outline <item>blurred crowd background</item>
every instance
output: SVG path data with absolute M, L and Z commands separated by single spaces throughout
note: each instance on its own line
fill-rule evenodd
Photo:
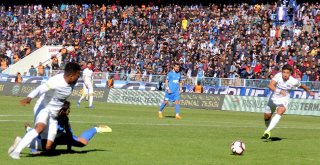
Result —
M 93 61 L 93 72 L 100 72 L 117 73 L 120 79 L 132 74 L 142 77 L 150 75 L 165 75 L 176 61 L 181 64 L 181 71 L 185 76 L 192 77 L 238 78 L 253 79 L 269 79 L 280 70 L 284 64 L 291 64 L 294 68 L 293 76 L 303 81 L 319 81 L 320 69 L 320 39 L 319 35 L 320 19 L 320 6 L 318 2 L 296 4 L 294 17 L 294 21 L 290 24 L 272 19 L 281 3 L 263 4 L 251 4 L 241 3 L 226 5 L 217 5 L 213 4 L 207 5 L 157 5 L 153 3 L 142 5 L 72 5 L 60 4 L 48 6 L 35 5 L 0 6 L 0 53 L 1 67 L 0 71 L 5 69 L 44 45 L 53 45 L 74 46 L 75 51 L 69 51 L 65 48 L 61 49 L 62 59 L 52 58 L 53 62 L 51 66 L 32 66 L 29 71 L 33 75 L 45 75 L 48 70 L 62 70 L 66 63 L 73 61 L 80 63 L 84 68 L 87 61 Z

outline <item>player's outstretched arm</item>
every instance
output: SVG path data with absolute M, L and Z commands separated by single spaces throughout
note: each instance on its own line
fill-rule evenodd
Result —
M 31 103 L 32 98 L 28 97 L 25 98 L 21 100 L 20 99 L 20 103 L 22 106 L 26 106 L 26 105 Z
M 31 92 L 29 94 L 25 99 L 20 100 L 20 104 L 24 106 L 31 103 L 32 99 L 37 96 L 42 94 L 50 90 L 50 86 L 49 88 L 48 84 L 43 84 L 39 86 Z
M 307 93 L 309 93 L 310 96 L 314 96 L 314 92 L 310 91 L 310 89 L 304 84 L 302 84 L 301 83 L 300 88 L 304 89 Z

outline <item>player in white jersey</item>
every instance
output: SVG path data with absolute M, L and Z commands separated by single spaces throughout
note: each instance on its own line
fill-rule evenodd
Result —
M 8 154 L 14 159 L 20 159 L 20 154 L 22 150 L 30 144 L 32 140 L 45 130 L 45 129 L 48 124 L 48 131 L 46 149 L 50 150 L 54 141 L 57 131 L 57 122 L 56 118 L 59 111 L 62 107 L 65 101 L 72 93 L 74 86 L 79 78 L 80 74 L 81 67 L 76 63 L 68 63 L 65 67 L 63 74 L 59 74 L 50 78 L 49 78 L 47 82 L 39 86 L 34 90 L 24 99 L 19 102 L 23 105 L 30 104 L 31 100 L 37 96 L 40 96 L 39 100 L 38 100 L 34 109 L 35 115 L 35 125 L 34 129 L 28 132 L 14 149 L 14 150 Z
M 276 74 L 272 79 L 268 87 L 269 87 L 272 92 L 273 92 L 270 97 L 267 105 L 264 112 L 264 118 L 267 129 L 265 131 L 261 139 L 268 139 L 272 136 L 270 132 L 276 125 L 280 120 L 282 115 L 284 114 L 288 106 L 290 95 L 290 91 L 295 88 L 299 87 L 303 89 L 311 95 L 309 96 L 314 96 L 314 93 L 308 89 L 309 88 L 305 85 L 300 83 L 300 81 L 296 79 L 291 76 L 293 70 L 291 66 L 287 64 L 288 65 L 284 65 L 281 72 Z M 276 110 L 276 114 L 272 117 L 272 115 Z
M 92 63 L 90 62 L 87 63 L 87 68 L 83 70 L 83 74 L 82 78 L 84 82 L 83 85 L 83 89 L 84 93 L 78 101 L 77 104 L 78 107 L 80 107 L 81 101 L 86 97 L 84 96 L 89 95 L 89 108 L 93 108 L 93 103 L 93 85 L 92 81 L 93 79 L 93 71 L 91 69 Z

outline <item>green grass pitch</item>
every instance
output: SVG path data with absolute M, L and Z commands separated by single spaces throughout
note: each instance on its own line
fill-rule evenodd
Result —
M 24 149 L 20 160 L 13 160 L 8 156 L 7 150 L 16 135 L 24 136 L 24 122 L 32 123 L 33 119 L 32 109 L 35 101 L 30 105 L 25 107 L 20 106 L 18 102 L 21 98 L 0 96 L 0 103 L 0 161 L 2 165 L 27 164 L 37 165 L 52 164 L 97 164 L 120 165 L 231 165 L 239 164 L 248 165 L 294 165 L 315 165 L 320 164 L 319 152 L 320 144 L 319 140 L 320 134 L 320 117 L 285 115 L 277 126 L 272 132 L 272 137 L 278 137 L 278 141 L 272 141 L 266 142 L 260 139 L 265 128 L 261 113 L 255 113 L 209 110 L 181 109 L 182 120 L 173 119 L 174 111 L 172 107 L 166 108 L 164 112 L 165 118 L 159 120 L 157 116 L 158 107 L 113 104 L 94 102 L 95 109 L 86 108 L 87 102 L 82 103 L 81 108 L 77 108 L 73 100 L 70 118 L 73 130 L 76 135 L 94 125 L 107 124 L 114 130 L 110 134 L 96 134 L 87 147 L 81 148 L 72 147 L 75 153 L 62 153 L 56 156 L 47 157 L 43 156 L 33 157 L 28 154 L 30 150 Z M 240 138 L 246 145 L 246 150 L 242 156 L 231 155 L 230 144 Z M 64 150 L 67 146 L 59 146 L 58 150 Z

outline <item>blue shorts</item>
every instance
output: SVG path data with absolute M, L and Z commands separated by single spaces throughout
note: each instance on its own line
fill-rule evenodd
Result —
M 168 93 L 166 90 L 164 100 L 168 101 L 173 102 L 177 100 L 180 100 L 180 93 L 178 92 Z

